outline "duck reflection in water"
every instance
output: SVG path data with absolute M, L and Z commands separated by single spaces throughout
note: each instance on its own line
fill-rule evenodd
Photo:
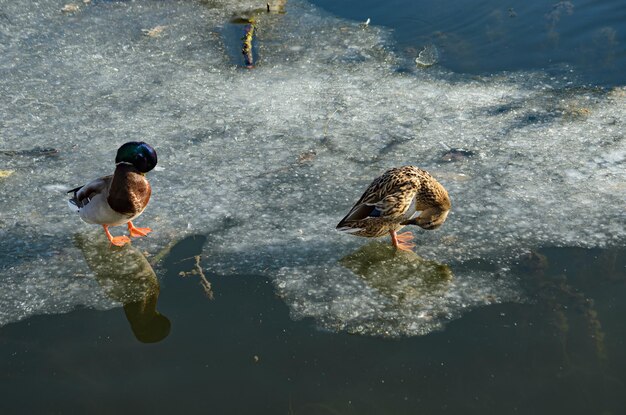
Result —
M 401 307 L 408 306 L 418 306 L 427 297 L 437 296 L 443 294 L 448 290 L 453 278 L 452 272 L 447 265 L 424 259 L 412 251 L 400 251 L 389 245 L 382 242 L 373 242 L 362 247 L 339 261 L 342 265 L 361 277 L 369 285 Z
M 154 271 L 144 255 L 140 251 L 128 244 L 122 247 L 111 249 L 109 242 L 77 233 L 75 237 L 76 246 L 80 248 L 89 267 L 95 275 L 98 282 L 110 298 L 123 304 L 124 311 L 133 333 L 139 342 L 148 343 L 159 342 L 168 336 L 171 326 L 169 319 L 157 311 L 157 302 L 160 290 L 160 286 Z

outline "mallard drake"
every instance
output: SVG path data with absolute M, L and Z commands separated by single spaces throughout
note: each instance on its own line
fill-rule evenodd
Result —
M 404 250 L 409 250 L 416 245 L 412 244 L 413 236 L 411 232 L 395 233 L 405 225 L 416 225 L 428 230 L 436 229 L 444 223 L 451 207 L 451 203 L 447 192 L 443 186 L 426 171 L 414 166 L 404 166 L 388 170 L 372 182 L 347 215 L 339 223 L 336 227 L 338 231 L 365 237 L 380 237 L 390 233 L 394 247 Z
M 148 228 L 136 228 L 131 222 L 145 210 L 151 195 L 151 188 L 144 174 L 153 169 L 157 163 L 157 154 L 151 146 L 143 142 L 127 142 L 118 149 L 115 161 L 116 165 L 114 174 L 96 179 L 83 186 L 67 191 L 74 194 L 68 202 L 70 209 L 78 213 L 81 219 L 88 223 L 103 225 L 106 236 L 113 245 L 122 246 L 131 240 L 126 236 L 112 237 L 108 229 L 109 226 L 127 225 L 131 237 L 145 236 L 152 230 Z

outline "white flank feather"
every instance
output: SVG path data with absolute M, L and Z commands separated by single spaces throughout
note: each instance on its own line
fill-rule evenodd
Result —
M 355 233 L 360 231 L 363 229 L 359 228 L 341 227 L 342 228 L 337 228 L 337 231 L 350 234 L 351 233 Z

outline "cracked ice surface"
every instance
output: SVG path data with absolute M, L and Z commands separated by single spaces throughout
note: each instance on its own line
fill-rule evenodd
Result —
M 626 150 L 623 127 L 626 117 L 626 90 L 618 88 L 610 91 L 577 85 L 569 68 L 529 73 L 504 73 L 480 78 L 448 73 L 435 67 L 425 71 L 414 69 L 392 51 L 388 31 L 334 18 L 302 2 L 289 2 L 285 15 L 258 15 L 257 40 L 260 59 L 254 71 L 240 68 L 228 52 L 241 41 L 227 36 L 230 17 L 255 8 L 255 2 L 92 2 L 73 14 L 61 14 L 62 2 L 0 2 L 0 105 L 0 149 L 58 148 L 58 156 L 0 155 L 1 168 L 15 173 L 0 180 L 0 325 L 35 314 L 65 312 L 80 305 L 104 309 L 117 306 L 97 283 L 74 242 L 76 231 L 104 238 L 101 230 L 81 222 L 66 209 L 64 191 L 112 171 L 116 148 L 127 140 L 145 140 L 159 152 L 159 170 L 149 173 L 154 198 L 136 225 L 155 229 L 149 238 L 134 241 L 134 246 L 153 255 L 186 234 L 208 234 L 203 263 L 210 274 L 266 274 L 296 318 L 312 316 L 324 327 L 368 334 L 397 336 L 428 333 L 475 306 L 523 297 L 508 269 L 520 253 L 543 245 L 598 247 L 623 246 L 625 240 Z M 415 230 L 418 256 L 394 256 L 384 244 L 335 233 L 334 228 L 372 179 L 388 168 L 412 163 L 428 170 L 448 188 L 454 207 L 445 225 L 434 233 Z M 441 163 L 442 145 L 475 151 L 476 156 L 457 163 Z M 164 26 L 158 37 L 145 36 L 141 30 Z M 467 265 L 479 259 L 491 264 L 478 270 Z

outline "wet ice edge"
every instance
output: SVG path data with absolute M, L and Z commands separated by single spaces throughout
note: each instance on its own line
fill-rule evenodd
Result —
M 159 170 L 148 174 L 154 190 L 152 202 L 137 223 L 156 230 L 150 237 L 134 244 L 153 256 L 174 239 L 193 233 L 207 233 L 205 268 L 214 275 L 263 274 L 271 279 L 295 318 L 314 317 L 322 327 L 360 333 L 393 336 L 425 334 L 479 305 L 518 300 L 523 295 L 508 268 L 522 252 L 544 245 L 598 247 L 625 245 L 626 147 L 623 134 L 626 109 L 626 90 L 618 88 L 609 91 L 577 85 L 569 69 L 466 77 L 437 68 L 404 70 L 405 60 L 393 52 L 390 35 L 385 29 L 333 18 L 302 2 L 290 2 L 286 15 L 263 15 L 258 24 L 260 62 L 252 72 L 237 66 L 228 52 L 224 29 L 233 13 L 255 8 L 253 2 L 93 2 L 71 16 L 60 12 L 63 2 L 2 2 L 0 99 L 3 110 L 0 125 L 0 149 L 58 148 L 59 156 L 1 156 L 2 168 L 16 173 L 0 180 L 0 325 L 36 314 L 66 312 L 80 305 L 102 309 L 117 306 L 97 284 L 73 242 L 75 232 L 104 236 L 66 211 L 63 191 L 112 171 L 115 148 L 127 140 L 146 140 L 159 151 Z M 430 171 L 449 191 L 454 207 L 445 226 L 433 233 L 415 230 L 419 259 L 384 259 L 380 270 L 399 269 L 394 287 L 381 287 L 379 274 L 360 275 L 341 261 L 371 242 L 335 233 L 334 227 L 372 179 L 389 167 L 412 163 Z M 450 277 L 433 284 L 423 284 L 420 260 L 449 266 Z M 458 163 L 440 163 L 441 142 L 451 147 L 471 149 L 477 156 Z M 491 270 L 477 271 L 463 265 L 478 259 L 489 261 Z M 158 37 L 145 36 L 141 29 L 166 27 Z

